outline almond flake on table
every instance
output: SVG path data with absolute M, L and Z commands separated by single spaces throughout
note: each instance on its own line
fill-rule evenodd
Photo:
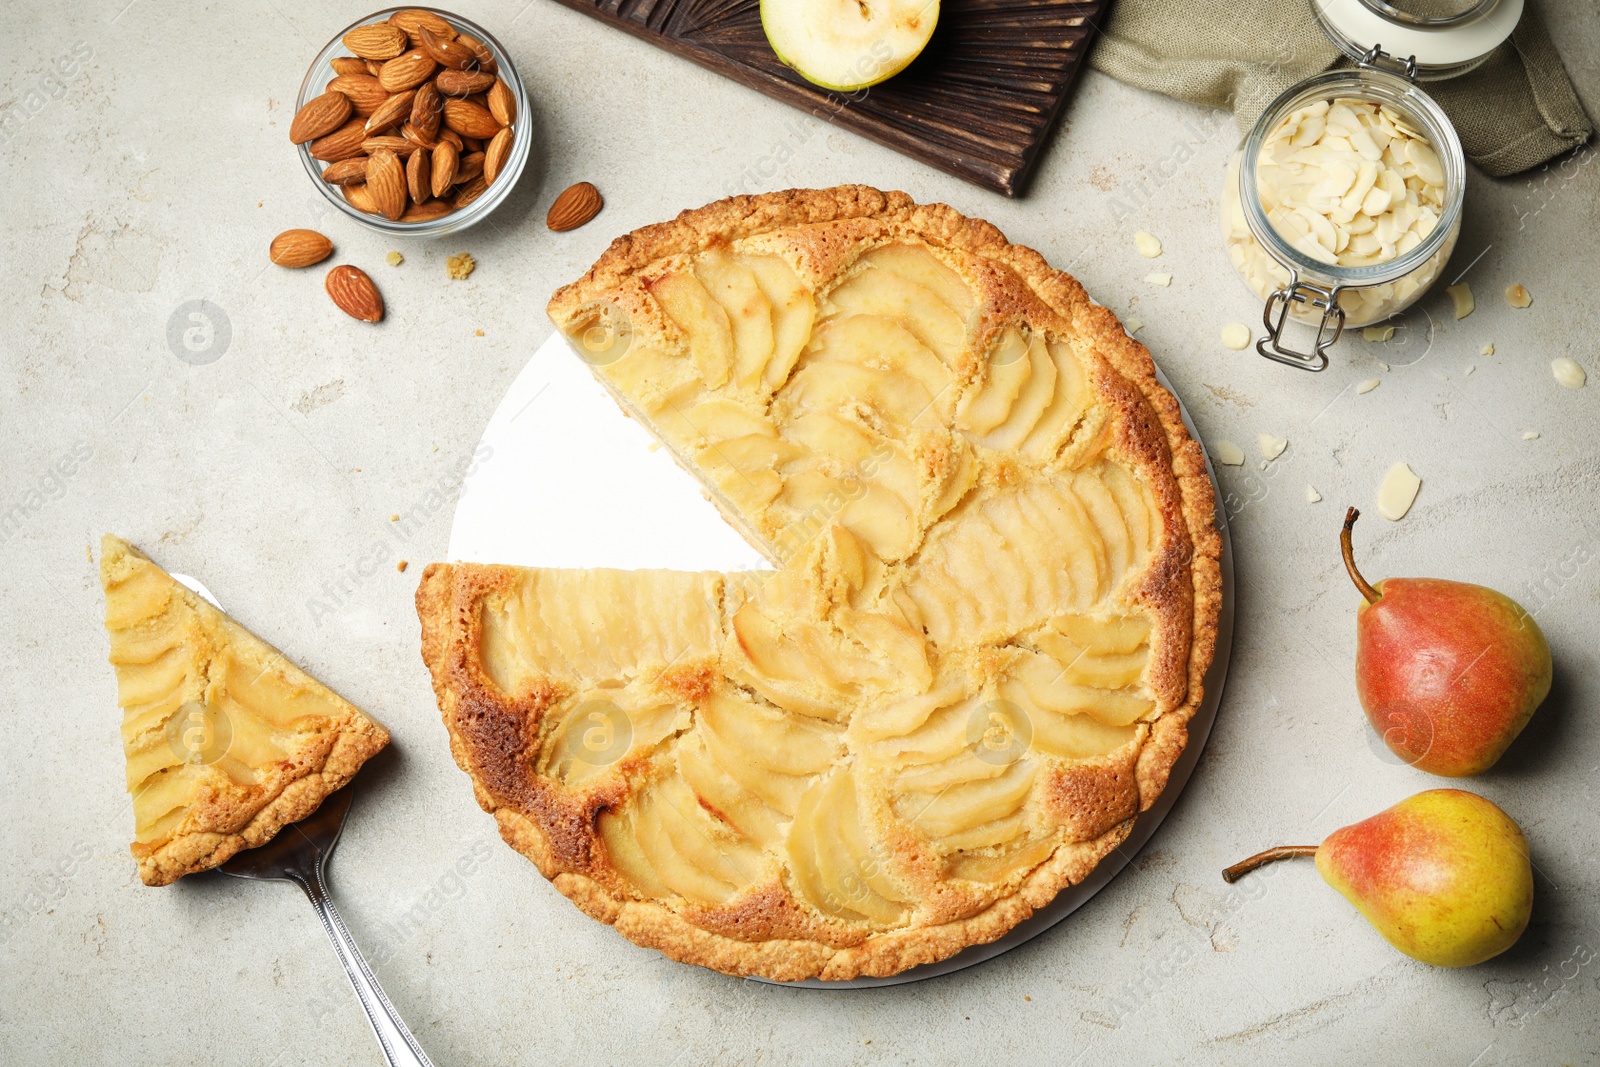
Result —
M 1513 284 L 1506 289 L 1506 298 L 1511 307 L 1518 309 L 1525 309 L 1531 305 L 1532 297 L 1528 290 L 1521 284 Z
M 1480 355 L 1485 356 L 1492 356 L 1495 352 L 1495 345 L 1491 342 L 1489 343 L 1485 343 L 1480 350 Z
M 1134 241 L 1136 248 L 1140 255 L 1146 258 L 1158 258 L 1162 253 L 1163 249 L 1160 240 L 1150 233 L 1140 230 L 1134 236 Z
M 1270 461 L 1274 460 L 1281 456 L 1288 446 L 1288 440 L 1268 433 L 1263 432 L 1258 434 L 1258 447 L 1265 460 Z
M 1240 323 L 1231 323 L 1224 326 L 1221 333 L 1222 344 L 1226 347 L 1233 350 L 1242 350 L 1248 347 L 1253 339 L 1253 334 L 1249 327 Z
M 1536 431 L 1529 430 L 1522 433 L 1522 439 L 1525 441 L 1532 441 L 1540 438 L 1540 434 Z
M 1381 383 L 1380 379 L 1366 379 L 1359 383 L 1356 388 L 1357 394 L 1364 394 L 1369 392 L 1378 387 Z
M 1458 283 L 1448 286 L 1446 290 L 1453 302 L 1455 319 L 1460 320 L 1470 315 L 1475 309 L 1475 299 L 1467 283 L 1463 282 Z
M 1322 500 L 1321 494 L 1312 486 L 1308 484 L 1305 490 L 1305 498 L 1308 503 L 1316 503 Z
M 1245 459 L 1245 454 L 1239 446 L 1228 440 L 1222 439 L 1215 442 L 1211 450 L 1213 455 L 1217 462 L 1223 465 L 1234 466 L 1241 466 Z
M 1378 493 L 1378 509 L 1381 515 L 1391 521 L 1398 521 L 1406 515 L 1417 497 L 1422 481 L 1403 461 L 1393 465 L 1386 474 L 1380 485 Z
M 1369 342 L 1387 342 L 1392 338 L 1395 332 L 1395 326 L 1391 324 L 1370 325 L 1363 328 L 1363 338 Z
M 1144 279 L 1147 283 L 1165 287 L 1171 285 L 1172 275 L 1168 273 L 1157 272 L 1146 275 Z
M 1137 333 L 1145 325 L 1142 319 L 1134 315 L 1129 315 L 1124 322 L 1125 331 L 1131 336 Z
M 1556 381 L 1561 385 L 1567 388 L 1575 389 L 1584 387 L 1587 377 L 1586 372 L 1582 366 L 1572 359 L 1564 357 L 1559 357 L 1551 361 L 1551 370 Z

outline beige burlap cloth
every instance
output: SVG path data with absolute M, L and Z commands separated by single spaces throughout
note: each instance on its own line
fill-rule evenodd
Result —
M 1093 67 L 1122 81 L 1184 100 L 1231 110 L 1241 130 L 1246 130 L 1277 93 L 1346 59 L 1319 26 L 1310 0 L 1115 0 L 1089 61 Z M 1513 36 L 1476 69 L 1453 79 L 1427 82 L 1423 89 L 1439 102 L 1459 133 L 1467 157 L 1490 176 L 1506 176 L 1534 167 L 1589 140 L 1593 127 L 1577 97 L 1534 1 L 1530 0 Z

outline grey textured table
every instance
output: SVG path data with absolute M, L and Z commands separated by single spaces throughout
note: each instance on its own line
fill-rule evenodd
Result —
M 1600 174 L 1594 151 L 1509 183 L 1475 177 L 1451 277 L 1465 270 L 1479 309 L 1458 323 L 1442 290 L 1427 297 L 1387 346 L 1344 340 L 1328 373 L 1307 376 L 1219 345 L 1223 323 L 1258 323 L 1259 307 L 1226 268 L 1214 200 L 1235 132 L 1225 119 L 1086 75 L 1028 198 L 1013 203 L 949 179 L 546 2 L 460 5 L 515 51 L 538 110 L 535 158 L 510 202 L 483 228 L 382 261 L 392 246 L 327 211 L 286 141 L 293 93 L 315 48 L 365 7 L 283 0 L 257 5 L 8 3 L 0 80 L 0 270 L 6 307 L 0 317 L 0 666 L 7 718 L 0 770 L 0 1060 L 9 1063 L 377 1064 L 376 1048 L 310 910 L 294 889 L 204 876 L 156 891 L 135 877 L 115 701 L 91 548 L 106 529 L 126 535 L 171 568 L 199 576 L 240 618 L 392 728 L 394 746 L 368 770 L 332 876 L 337 899 L 391 995 L 437 1063 L 1216 1063 L 1398 1060 L 1464 1066 L 1600 1063 L 1600 765 L 1596 633 L 1600 628 L 1600 384 L 1564 391 L 1547 369 L 1562 354 L 1597 372 Z M 620 232 L 733 192 L 850 181 L 900 189 L 985 217 L 1079 275 L 1096 298 L 1132 315 L 1207 438 L 1238 441 L 1252 459 L 1224 471 L 1240 578 L 1237 639 L 1227 698 L 1199 771 L 1154 842 L 1108 890 L 1048 935 L 988 964 L 937 981 L 872 992 L 775 989 L 668 962 L 582 916 L 497 839 L 451 759 L 419 658 L 411 597 L 420 564 L 443 554 L 461 467 L 506 385 L 548 331 L 541 305 Z M 1367 574 L 1435 574 L 1497 585 L 1535 609 L 1557 660 L 1553 696 L 1499 767 L 1471 784 L 1517 816 L 1534 841 L 1538 897 L 1533 928 L 1507 956 L 1468 971 L 1436 971 L 1396 955 L 1304 863 L 1279 865 L 1229 889 L 1219 868 L 1264 845 L 1311 839 L 1439 781 L 1394 763 L 1370 736 L 1352 690 L 1354 593 L 1340 570 L 1335 539 L 1344 504 L 1371 505 L 1383 471 L 1400 459 L 1424 478 L 1417 506 L 1398 524 L 1370 515 L 1358 530 Z M 319 225 L 382 286 L 390 317 L 376 329 L 345 319 L 321 293 L 320 273 L 268 269 L 265 244 L 281 228 Z M 1583 97 L 1600 108 L 1600 24 L 1583 0 L 1550 0 L 1546 7 Z M 598 221 L 565 236 L 545 231 L 542 213 L 555 192 L 577 179 L 597 182 L 609 201 Z M 1289 451 L 1263 471 L 1254 453 L 1260 431 L 1289 438 Z M 213 304 L 213 335 L 182 338 L 195 300 Z M 470 280 L 448 282 L 443 259 L 462 250 L 479 259 Z M 1514 312 L 1499 295 L 1513 281 L 1533 292 L 1533 307 Z M 1154 264 L 1132 248 L 1139 228 L 1166 244 Z M 1143 282 L 1152 269 L 1172 273 L 1170 289 Z

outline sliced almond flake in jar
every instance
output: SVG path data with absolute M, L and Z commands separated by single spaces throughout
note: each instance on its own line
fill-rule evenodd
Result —
M 1459 282 L 1447 287 L 1447 291 L 1453 302 L 1455 320 L 1462 320 L 1475 310 L 1475 300 L 1468 284 L 1464 282 Z
M 1414 166 L 1419 177 L 1429 184 L 1441 184 L 1444 180 L 1444 172 L 1437 155 L 1427 143 L 1420 139 L 1411 139 L 1406 144 L 1406 153 L 1408 161 Z
M 1315 143 L 1323 134 L 1326 124 L 1326 119 L 1322 115 L 1304 117 L 1298 123 L 1289 142 L 1296 147 L 1304 147 Z
M 1359 128 L 1349 134 L 1349 141 L 1364 160 L 1375 161 L 1381 159 L 1383 148 L 1376 143 L 1367 129 Z

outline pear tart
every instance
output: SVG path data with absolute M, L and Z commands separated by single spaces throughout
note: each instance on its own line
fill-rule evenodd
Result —
M 101 575 L 106 601 L 106 623 L 124 718 L 122 731 L 136 833 L 131 849 L 145 885 L 166 885 L 187 874 L 217 866 L 242 849 L 262 845 L 286 825 L 307 816 L 390 740 L 385 728 L 291 663 L 277 651 L 182 585 L 124 540 L 108 535 L 102 539 Z
M 729 199 L 618 239 L 584 278 L 553 296 L 549 314 L 627 413 L 648 426 L 775 569 L 735 574 L 548 570 L 460 564 L 430 566 L 417 593 L 425 656 L 456 757 L 504 837 L 586 912 L 678 960 L 781 980 L 888 975 L 1000 936 L 1091 871 L 1165 787 L 1212 656 L 1219 603 L 1219 543 L 1205 461 L 1143 349 L 1072 280 L 981 221 L 860 186 Z

